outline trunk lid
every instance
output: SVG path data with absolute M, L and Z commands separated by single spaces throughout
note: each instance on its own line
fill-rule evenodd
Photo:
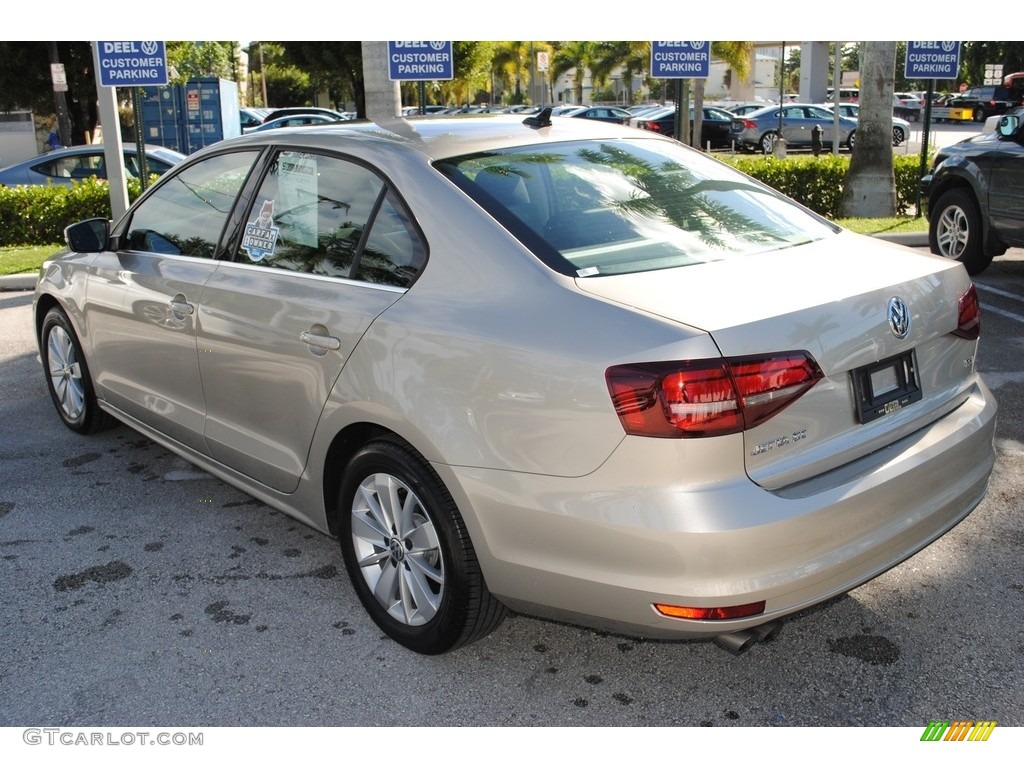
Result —
M 799 399 L 766 422 L 744 432 L 745 459 L 748 476 L 765 488 L 776 489 L 800 482 L 877 451 L 948 413 L 965 400 L 973 381 L 977 342 L 951 335 L 958 325 L 958 302 L 971 286 L 966 271 L 955 262 L 851 233 L 797 247 L 675 269 L 577 280 L 580 290 L 706 331 L 726 358 L 804 350 L 814 358 L 826 376 Z M 886 364 L 871 377 L 868 369 L 880 362 L 903 357 L 912 373 L 921 399 L 885 406 L 884 412 L 869 421 L 858 407 L 857 381 L 871 380 L 883 393 L 893 385 L 893 369 Z M 889 307 L 894 298 L 901 299 L 909 312 L 910 329 L 903 339 L 890 328 Z

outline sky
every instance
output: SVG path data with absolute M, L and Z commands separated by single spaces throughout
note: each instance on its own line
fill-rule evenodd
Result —
M 47 4 L 47 27 L 59 39 L 149 39 L 158 32 L 164 40 L 208 39 L 223 40 L 297 40 L 315 38 L 382 40 L 417 38 L 458 40 L 492 39 L 499 29 L 503 39 L 566 40 L 645 40 L 668 29 L 689 40 L 834 40 L 837 33 L 856 40 L 882 39 L 880 35 L 902 30 L 908 38 L 984 40 L 992 36 L 991 15 L 977 14 L 965 19 L 950 13 L 931 12 L 921 4 L 873 0 L 807 4 L 816 8 L 815 14 L 800 14 L 800 3 L 780 4 L 777 14 L 762 0 L 729 0 L 723 3 L 677 2 L 644 4 L 645 12 L 635 12 L 636 5 L 596 2 L 583 12 L 579 3 L 566 3 L 563 9 L 547 0 L 525 0 L 508 4 L 471 5 L 403 0 L 372 4 L 325 4 L 320 0 L 292 0 L 288 3 L 248 2 L 241 14 L 237 5 L 181 0 L 170 6 L 165 4 L 111 6 L 113 18 L 103 12 L 103 0 L 83 14 L 80 0 L 51 0 Z M 41 33 L 38 19 L 26 16 L 22 21 L 5 19 L 2 35 L 5 39 L 37 39 Z

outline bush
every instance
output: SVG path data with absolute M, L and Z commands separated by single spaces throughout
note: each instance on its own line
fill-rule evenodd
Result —
M 61 186 L 0 187 L 0 246 L 17 245 L 44 245 L 63 241 L 63 229 L 73 222 L 96 217 L 111 218 L 111 210 L 107 182 L 93 178 L 73 183 L 70 188 Z M 829 219 L 839 218 L 839 201 L 850 160 L 849 156 L 798 156 L 781 159 L 770 156 L 737 156 L 716 155 L 725 162 L 770 186 Z M 893 157 L 896 186 L 897 216 L 912 214 L 917 199 L 920 163 L 917 157 L 897 155 Z M 129 200 L 133 200 L 141 193 L 138 180 L 128 179 Z
M 63 241 L 63 229 L 68 225 L 84 219 L 100 217 L 108 219 L 112 216 L 107 182 L 93 178 L 72 182 L 71 187 L 53 185 L 41 186 L 0 187 L 0 246 L 21 245 L 45 245 Z M 129 179 L 128 184 L 129 201 L 134 200 L 140 193 L 139 180 Z
M 839 207 L 844 181 L 850 162 L 849 156 L 835 156 L 830 154 L 818 156 L 799 156 L 780 159 L 770 156 L 718 156 L 725 162 L 790 197 L 830 220 L 840 218 Z M 916 157 L 893 155 L 896 195 L 896 216 L 910 215 L 916 205 L 920 175 L 920 159 Z

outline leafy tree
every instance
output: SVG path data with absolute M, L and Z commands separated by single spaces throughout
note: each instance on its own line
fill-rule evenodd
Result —
M 532 52 L 536 43 L 524 41 L 501 41 L 495 43 L 492 64 L 492 70 L 500 85 L 503 92 L 513 91 L 511 97 L 504 100 L 511 104 L 523 104 L 526 100 L 524 93 L 524 84 L 529 85 L 531 81 L 532 63 Z
M 50 65 L 50 43 L 34 41 L 13 42 L 0 42 L 0 110 L 8 111 L 20 109 L 32 110 L 38 117 L 48 117 L 57 114 Z M 66 143 L 80 144 L 85 142 L 86 132 L 93 133 L 98 119 L 92 47 L 88 41 L 63 41 L 55 44 L 59 61 L 64 67 L 68 88 L 64 96 L 71 124 L 71 137 L 64 137 Z
M 229 80 L 237 80 L 236 43 L 225 41 L 220 42 L 208 41 L 197 42 L 191 41 L 167 41 L 165 45 L 169 71 L 173 69 L 177 74 L 169 80 L 173 84 L 183 84 L 195 78 L 214 77 Z
M 275 60 L 278 75 L 296 85 L 301 72 L 308 77 L 308 95 L 301 104 L 311 103 L 316 94 L 327 93 L 332 105 L 354 101 L 358 117 L 366 117 L 365 89 L 363 77 L 362 48 L 360 41 L 290 41 L 278 43 L 282 52 L 279 60 Z M 281 105 L 299 105 L 294 101 L 281 103 Z M 268 66 L 268 99 L 269 95 L 270 70 Z
M 591 69 L 595 82 L 605 84 L 612 72 L 618 69 L 621 73 L 626 90 L 626 102 L 633 104 L 632 86 L 634 77 L 649 69 L 650 65 L 651 50 L 649 41 L 613 41 L 597 43 L 591 57 Z
M 441 81 L 441 91 L 449 103 L 466 104 L 487 98 L 493 99 L 492 73 L 493 69 L 492 64 L 497 47 L 493 41 L 452 41 L 454 74 L 452 81 Z

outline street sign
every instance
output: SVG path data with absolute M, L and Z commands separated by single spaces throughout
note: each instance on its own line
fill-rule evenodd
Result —
M 66 72 L 63 63 L 51 63 L 51 74 L 54 92 L 68 92 L 68 85 L 66 77 Z
M 449 80 L 454 79 L 452 47 L 452 41 L 388 41 L 388 57 L 389 79 L 395 81 Z
M 651 61 L 650 76 L 656 78 L 708 78 L 710 73 L 711 45 L 710 41 L 651 41 Z
M 99 41 L 95 43 L 98 63 L 99 85 L 111 87 L 134 87 L 164 85 L 168 84 L 168 68 L 164 41 Z
M 905 78 L 910 79 L 956 79 L 959 67 L 961 45 L 959 41 L 908 41 L 905 68 Z

